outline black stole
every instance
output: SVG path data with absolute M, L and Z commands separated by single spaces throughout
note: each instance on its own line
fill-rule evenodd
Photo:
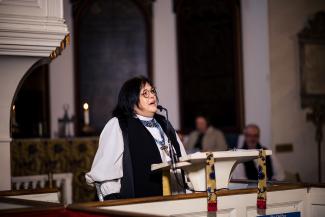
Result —
M 155 141 L 150 133 L 138 118 L 131 117 L 133 118 L 118 118 L 123 135 L 124 144 L 123 163 L 123 176 L 121 180 L 121 185 L 120 198 L 144 197 L 151 196 L 158 196 L 162 195 L 162 175 L 161 171 L 151 172 L 151 164 L 156 163 L 161 163 L 161 157 Z M 181 156 L 179 145 L 176 138 L 175 131 L 171 125 L 163 116 L 156 114 L 154 117 L 161 126 L 164 131 L 169 138 L 176 151 L 178 157 Z

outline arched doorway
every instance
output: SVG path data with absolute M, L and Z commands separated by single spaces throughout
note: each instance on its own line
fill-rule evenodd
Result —
M 10 130 L 11 138 L 31 138 L 48 137 L 50 133 L 50 129 L 49 128 L 50 124 L 49 109 L 49 94 L 48 67 L 51 60 L 48 58 L 43 58 L 38 61 L 29 69 L 21 80 L 16 90 L 14 97 L 12 101 L 10 123 Z

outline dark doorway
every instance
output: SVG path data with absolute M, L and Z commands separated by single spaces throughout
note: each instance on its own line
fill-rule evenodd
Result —
M 151 1 L 119 0 L 94 0 L 92 1 L 76 1 L 74 12 L 75 42 L 76 46 L 75 58 L 76 70 L 76 113 L 78 118 L 77 129 L 78 134 L 82 135 L 81 129 L 84 123 L 82 105 L 87 102 L 89 106 L 90 126 L 95 130 L 94 134 L 98 135 L 111 117 L 111 113 L 117 101 L 118 92 L 124 81 L 134 76 L 143 75 L 151 78 Z
M 49 64 L 50 60 L 47 58 L 45 58 L 40 60 L 31 67 L 22 80 L 17 88 L 15 96 L 13 100 L 11 114 L 11 130 L 12 138 L 26 138 L 49 137 L 50 133 L 49 97 Z
M 194 119 L 196 115 L 201 114 L 208 116 L 213 125 L 222 129 L 227 132 L 239 132 L 243 124 L 243 100 L 241 52 L 240 4 L 238 0 L 174 0 L 174 7 L 177 17 L 177 33 L 178 43 L 180 98 L 180 103 L 181 125 L 184 131 L 188 131 L 194 127 Z

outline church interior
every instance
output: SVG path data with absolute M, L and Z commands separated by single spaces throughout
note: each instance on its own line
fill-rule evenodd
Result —
M 325 0 L 0 0 L 0 215 L 29 216 L 207 216 L 206 209 L 208 197 L 208 214 L 213 209 L 218 216 L 275 216 L 280 213 L 284 216 L 325 216 Z M 213 153 L 212 158 L 214 182 L 204 175 L 210 169 L 202 170 L 204 184 L 193 183 L 194 189 L 200 188 L 196 194 L 173 195 L 169 192 L 160 197 L 138 198 L 99 202 L 95 187 L 87 184 L 85 176 L 91 169 L 100 142 L 101 132 L 111 118 L 123 83 L 129 79 L 143 75 L 152 82 L 156 92 L 151 91 L 150 96 L 155 94 L 160 105 L 168 111 L 167 119 L 177 132 L 177 140 L 182 142 L 188 155 L 184 169 L 194 176 L 190 164 L 203 161 L 209 164 L 209 153 Z M 256 180 L 249 179 L 247 169 L 255 166 L 243 163 L 253 157 L 240 151 L 254 136 L 247 132 L 252 128 L 258 131 L 258 146 L 253 163 L 260 165 L 253 171 Z M 204 149 L 205 134 L 200 132 L 199 121 L 200 116 L 208 127 L 215 130 L 223 141 L 224 148 L 212 150 Z M 267 174 L 274 177 L 266 181 L 255 173 L 265 170 L 260 164 L 268 160 L 272 159 L 272 169 L 267 168 Z M 247 179 L 237 176 L 235 167 L 241 165 Z M 268 187 L 267 198 L 260 190 L 263 179 Z M 264 200 L 267 207 L 259 206 L 259 200 Z M 207 188 L 217 190 L 211 193 Z

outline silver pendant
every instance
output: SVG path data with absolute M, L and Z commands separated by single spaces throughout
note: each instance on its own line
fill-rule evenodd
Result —
M 162 150 L 166 151 L 168 148 L 168 146 L 167 145 L 163 145 L 159 148 Z
M 167 156 L 169 156 L 168 150 L 168 146 L 167 145 L 163 145 L 159 148 L 162 150 L 166 153 Z

